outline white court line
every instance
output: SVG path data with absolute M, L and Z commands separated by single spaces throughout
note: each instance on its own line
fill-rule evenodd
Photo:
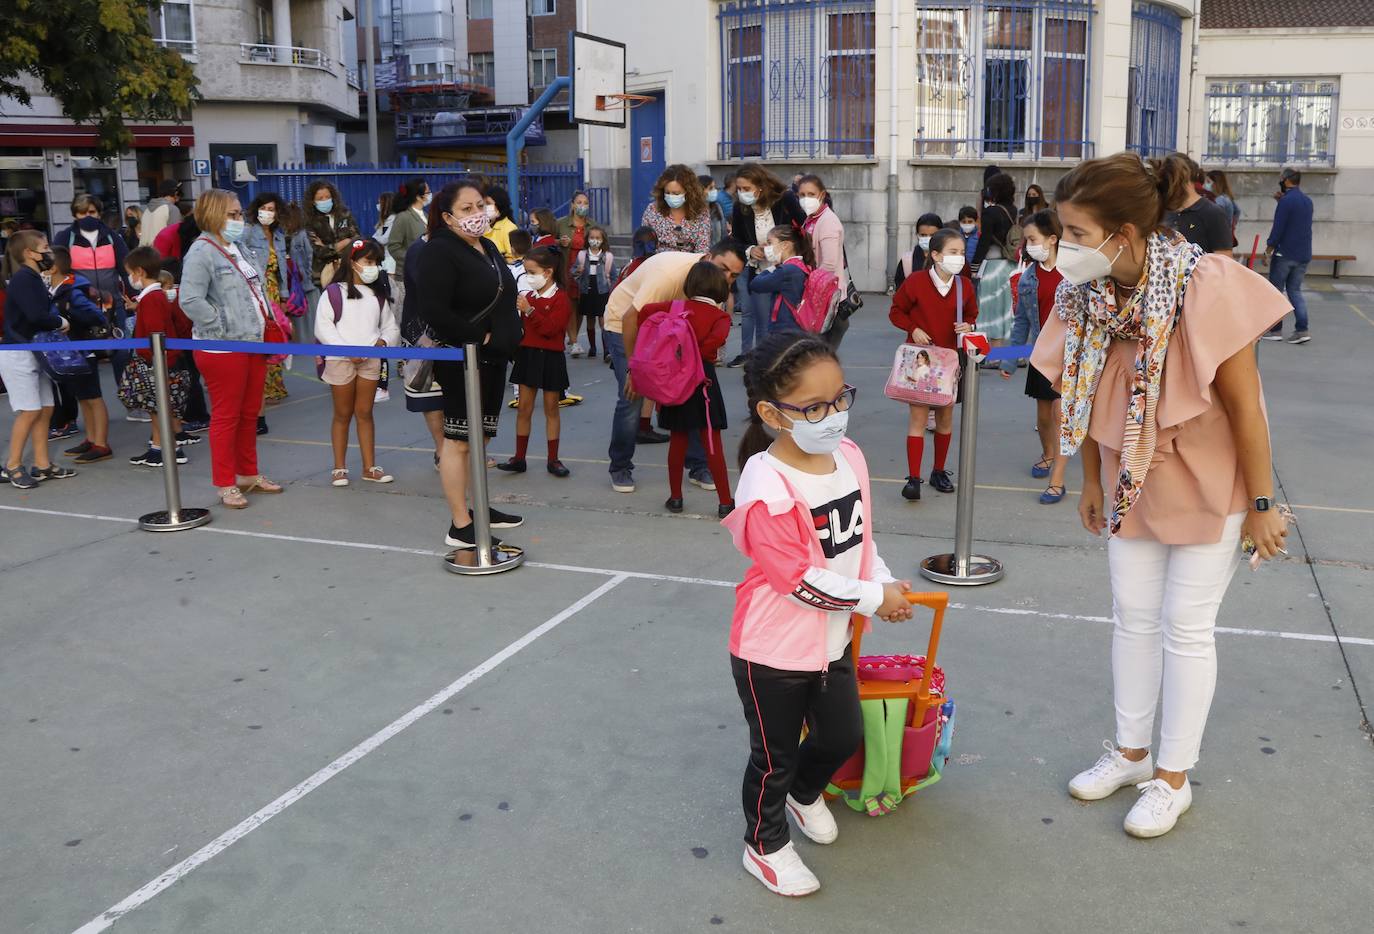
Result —
M 193 531 L 200 533 L 210 533 L 430 557 L 442 557 L 449 552 L 373 543 L 308 537 L 206 526 Z M 642 580 L 732 588 L 738 586 L 736 581 L 661 574 L 645 572 L 527 561 L 525 567 Z M 1374 639 L 1348 636 L 1339 638 L 1333 635 L 1217 626 L 1214 631 L 1220 634 L 1374 647 Z M 993 607 L 951 602 L 948 608 L 996 615 L 1025 616 L 1043 619 L 1108 624 L 1113 622 L 1110 617 L 1056 613 L 1021 608 Z M 66 517 L 130 523 L 136 521 L 123 518 L 83 514 L 0 505 L 0 509 Z
M 440 706 L 467 687 L 622 583 L 627 576 L 616 575 L 576 602 L 504 648 L 431 697 L 339 757 L 153 880 L 76 930 L 73 934 L 96 934 L 107 929 L 126 914 L 141 906 L 325 783 Z

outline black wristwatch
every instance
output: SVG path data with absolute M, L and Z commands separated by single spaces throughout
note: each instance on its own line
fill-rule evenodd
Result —
M 1265 512 L 1270 511 L 1273 505 L 1273 501 L 1271 497 L 1265 496 L 1261 496 L 1254 499 L 1254 511 L 1259 512 Z

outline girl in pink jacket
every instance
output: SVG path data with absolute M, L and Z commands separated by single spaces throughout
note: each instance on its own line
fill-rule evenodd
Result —
M 854 621 L 875 614 L 889 622 L 910 618 L 909 583 L 895 581 L 873 545 L 870 480 L 862 453 L 845 435 L 855 389 L 846 384 L 834 350 L 818 336 L 795 331 L 772 333 L 752 354 L 745 373 L 752 419 L 740 447 L 741 474 L 734 512 L 723 522 L 738 549 L 753 562 L 737 589 L 730 644 L 732 670 L 749 729 L 751 750 L 742 788 L 747 826 L 743 866 L 772 892 L 796 897 L 814 892 L 820 884 L 798 855 L 789 837 L 788 813 L 805 836 L 820 845 L 834 842 L 838 829 L 821 795 L 834 772 L 854 753 L 862 738 L 862 722 L 850 643 Z M 803 724 L 808 728 L 807 740 L 797 745 Z

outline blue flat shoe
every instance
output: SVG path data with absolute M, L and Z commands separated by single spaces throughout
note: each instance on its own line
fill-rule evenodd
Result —
M 1049 505 L 1056 504 L 1063 500 L 1066 494 L 1066 488 L 1063 486 L 1050 486 L 1045 491 L 1040 494 L 1039 502 L 1044 505 Z
M 1051 471 L 1052 461 L 1042 458 L 1033 465 L 1031 469 L 1031 477 L 1038 479 L 1043 479 L 1048 477 Z

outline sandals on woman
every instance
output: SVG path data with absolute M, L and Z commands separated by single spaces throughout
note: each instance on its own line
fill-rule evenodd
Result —
M 1063 500 L 1066 494 L 1066 488 L 1061 485 L 1059 486 L 1049 486 L 1045 491 L 1040 494 L 1039 502 L 1044 505 L 1049 505 L 1056 504 Z
M 232 486 L 219 490 L 219 496 L 222 506 L 231 509 L 244 509 L 248 507 L 249 503 L 243 491 L 237 486 Z
M 243 493 L 258 492 L 272 494 L 282 493 L 285 488 L 261 475 L 258 475 L 245 481 L 239 481 Z

